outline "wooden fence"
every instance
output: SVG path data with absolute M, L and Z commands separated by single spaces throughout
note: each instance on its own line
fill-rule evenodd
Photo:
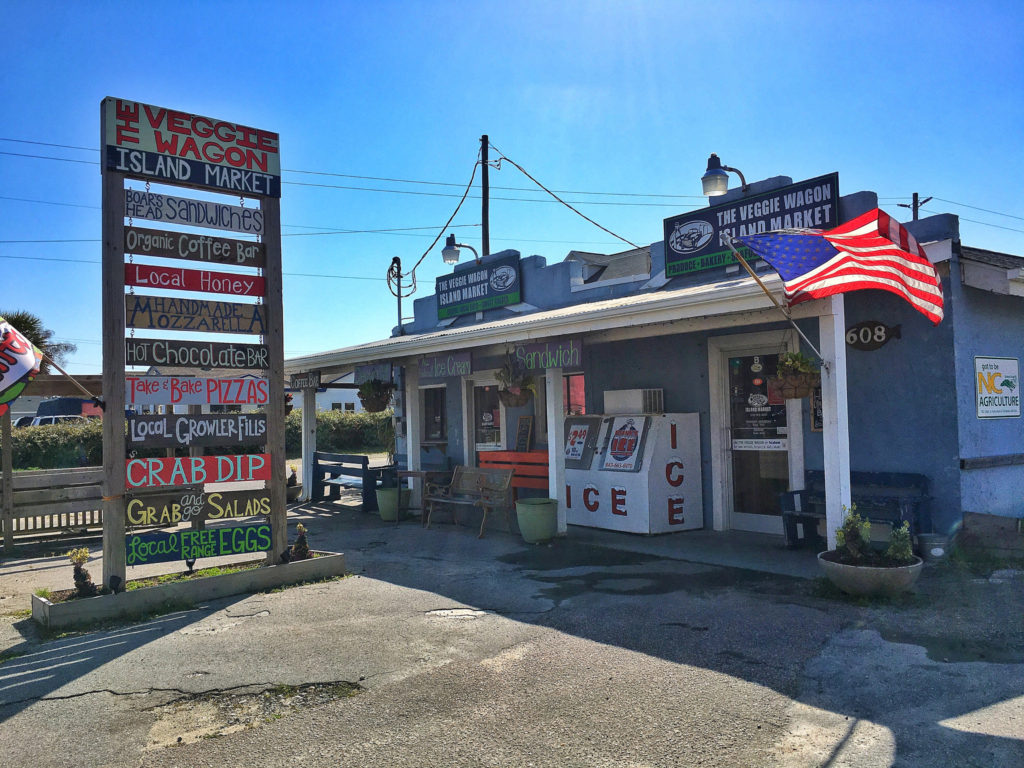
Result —
M 3 493 L 3 499 L 11 498 L 13 503 L 4 505 L 0 518 L 5 552 L 11 552 L 15 535 L 29 535 L 78 531 L 102 526 L 102 491 L 103 469 L 99 467 L 38 470 L 13 473 L 12 494 Z M 4 490 L 0 479 L 0 494 Z

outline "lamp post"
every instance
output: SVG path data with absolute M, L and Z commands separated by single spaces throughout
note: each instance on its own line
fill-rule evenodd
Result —
M 724 195 L 728 190 L 728 172 L 736 173 L 740 177 L 743 193 L 750 189 L 742 173 L 738 169 L 722 165 L 720 159 L 716 153 L 711 153 L 707 165 L 707 169 L 701 180 L 704 194 L 710 197 Z
M 480 264 L 480 257 L 476 250 L 470 245 L 456 242 L 455 234 L 449 234 L 446 240 L 446 243 L 442 251 L 442 259 L 446 265 L 454 265 L 459 262 L 460 254 L 459 248 L 469 248 L 473 253 L 477 264 Z

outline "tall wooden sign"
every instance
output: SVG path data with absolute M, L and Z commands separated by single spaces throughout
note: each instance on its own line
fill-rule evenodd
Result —
M 286 549 L 285 508 L 283 334 L 280 227 L 280 175 L 279 138 L 276 133 L 127 100 L 107 98 L 101 103 L 101 147 L 103 155 L 103 353 L 105 502 L 103 584 L 120 588 L 126 573 L 126 509 L 130 507 L 132 523 L 162 515 L 188 520 L 267 516 L 271 525 L 217 536 L 247 551 L 269 550 L 270 561 L 277 562 Z M 132 418 L 131 446 L 177 446 L 195 451 L 200 446 L 264 445 L 262 454 L 135 460 L 126 451 L 126 407 L 188 405 L 190 414 Z M 267 415 L 200 416 L 197 412 L 202 404 L 263 404 Z M 149 190 L 150 182 L 226 194 L 215 202 Z M 124 368 L 155 366 L 189 367 L 194 375 L 150 377 Z M 216 482 L 241 479 L 265 481 L 264 490 L 221 491 Z M 151 561 L 149 540 L 130 536 L 134 562 Z M 188 550 L 206 556 L 228 551 L 211 539 Z M 174 338 L 135 338 L 134 329 L 172 333 Z M 148 486 L 187 485 L 192 487 L 139 496 Z M 235 369 L 232 378 L 203 377 L 210 368 Z M 208 334 L 231 334 L 240 341 L 212 341 Z M 174 291 L 203 292 L 211 297 L 194 300 Z M 208 234 L 179 231 L 179 226 L 219 230 Z M 222 272 L 209 265 L 230 265 L 240 271 Z M 135 226 L 137 220 L 157 222 L 157 228 Z

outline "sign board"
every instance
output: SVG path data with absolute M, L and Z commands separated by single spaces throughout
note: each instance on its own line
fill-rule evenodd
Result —
M 874 351 L 885 345 L 889 340 L 901 338 L 901 325 L 888 326 L 878 321 L 865 320 L 847 329 L 845 338 L 847 346 L 862 351 Z
M 529 415 L 523 415 L 518 417 L 517 428 L 515 437 L 514 450 L 520 452 L 528 451 L 532 432 L 533 422 L 533 416 Z
M 828 229 L 838 226 L 838 173 L 832 173 L 782 188 L 675 216 L 664 220 L 664 235 L 667 278 L 736 263 L 734 257 L 722 239 L 723 233 L 735 237 L 794 227 Z M 750 255 L 740 248 L 745 258 Z
M 392 377 L 392 363 L 376 363 L 378 364 L 361 365 L 355 367 L 353 379 L 355 384 L 361 384 L 371 380 L 377 380 L 385 382 L 391 381 Z
M 133 488 L 260 480 L 269 480 L 271 476 L 269 454 L 245 454 L 239 455 L 153 458 L 135 458 L 126 460 L 127 486 Z
M 156 266 L 135 263 L 125 264 L 125 285 L 168 290 L 216 293 L 249 296 L 263 296 L 265 291 L 264 279 L 260 276 L 251 274 L 230 273 Z
M 265 370 L 270 368 L 267 345 L 156 339 L 126 338 L 125 343 L 125 364 L 129 366 L 174 366 L 202 368 L 254 369 Z
M 169 258 L 259 268 L 265 267 L 265 247 L 263 243 L 196 234 L 135 227 L 124 227 L 124 251 L 128 254 Z
M 784 451 L 788 449 L 788 417 L 785 401 L 779 394 L 768 387 L 768 377 L 776 372 L 778 365 L 778 353 L 729 358 L 729 399 L 731 440 L 730 446 L 733 451 Z
M 195 560 L 200 558 L 269 551 L 272 544 L 270 524 L 257 523 L 230 527 L 127 535 L 125 542 L 126 550 L 126 565 L 131 566 L 181 560 Z
M 548 368 L 577 369 L 581 367 L 582 349 L 582 339 L 578 337 L 572 337 L 517 345 L 514 350 L 514 357 L 523 364 L 528 371 L 542 371 Z
M 442 379 L 444 378 L 466 376 L 472 373 L 471 353 L 467 351 L 438 355 L 429 356 L 421 359 L 419 367 L 419 382 Z
M 292 374 L 289 388 L 294 389 L 319 389 L 321 385 L 321 371 L 312 371 L 300 374 Z
M 128 497 L 126 505 L 126 519 L 130 526 L 170 525 L 199 520 L 217 520 L 238 518 L 270 514 L 269 490 L 263 489 L 223 492 L 205 492 L 201 487 Z
M 104 100 L 105 150 L 106 167 L 116 172 L 188 185 L 270 197 L 280 197 L 280 166 L 278 134 L 237 124 L 125 100 L 109 97 Z
M 521 289 L 519 255 L 510 255 L 491 260 L 486 263 L 436 279 L 435 295 L 437 302 L 439 320 L 519 303 L 521 299 Z
M 128 439 L 131 444 L 158 447 L 174 447 L 240 445 L 262 445 L 266 436 L 266 415 L 254 413 L 223 413 L 219 414 L 167 414 L 149 415 L 131 414 L 128 418 Z
M 610 429 L 610 438 L 606 447 L 601 470 L 607 470 L 633 472 L 638 470 L 641 466 L 643 454 L 643 445 L 649 418 L 639 416 L 621 416 L 615 417 Z
M 127 376 L 125 380 L 126 404 L 143 406 L 160 405 L 266 405 L 269 400 L 269 383 L 267 379 L 251 377 L 229 378 L 210 378 L 171 376 Z
M 234 205 L 172 196 L 128 188 L 124 190 L 125 197 L 124 216 L 133 219 L 141 219 L 197 227 L 219 229 L 257 235 L 264 234 L 264 212 L 258 208 L 246 208 Z
M 223 301 L 209 301 L 171 297 L 130 294 L 125 296 L 125 321 L 127 326 L 132 328 L 261 335 L 265 333 L 265 305 L 236 303 Z
M 1020 396 L 1019 358 L 975 357 L 976 405 L 978 418 L 999 418 L 1020 417 Z

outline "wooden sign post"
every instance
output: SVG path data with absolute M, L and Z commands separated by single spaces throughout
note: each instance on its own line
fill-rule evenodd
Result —
M 268 551 L 269 562 L 279 562 L 287 547 L 285 520 L 284 388 L 279 139 L 276 133 L 121 99 L 107 98 L 101 103 L 101 142 L 103 154 L 103 268 L 104 530 L 103 585 L 122 590 L 126 574 L 126 505 L 130 496 L 133 518 L 169 515 L 194 520 L 267 515 L 271 526 L 218 534 L 217 542 L 189 538 L 191 550 L 209 557 L 243 547 L 240 551 Z M 134 406 L 162 406 L 164 416 L 133 419 L 132 445 L 188 448 L 191 457 L 146 460 L 143 481 L 140 461 L 126 453 L 126 402 Z M 161 496 L 139 496 L 140 485 L 177 485 L 187 483 L 214 483 L 236 478 L 264 480 L 265 490 L 237 492 L 169 490 Z M 244 404 L 265 406 L 266 417 L 204 418 L 198 412 L 201 405 Z M 162 194 L 149 189 L 149 182 L 235 195 L 218 203 Z M 199 457 L 200 445 L 264 444 L 262 455 Z M 182 366 L 195 370 L 196 376 L 155 377 L 126 374 L 125 366 Z M 250 335 L 256 343 L 188 339 L 189 332 Z M 179 225 L 255 235 L 259 241 L 177 231 Z M 134 562 L 148 561 L 149 539 L 132 538 Z M 126 263 L 126 254 L 177 260 L 172 264 Z M 175 338 L 134 338 L 134 328 L 174 332 Z M 225 298 L 197 299 L 165 295 L 164 290 L 218 294 Z M 213 368 L 237 370 L 233 379 L 201 378 L 201 372 Z M 207 268 L 212 264 L 229 264 L 247 271 L 225 272 Z M 126 188 L 126 180 L 143 180 L 146 190 Z M 177 405 L 188 407 L 190 420 L 169 410 Z M 159 228 L 136 227 L 136 220 L 157 222 Z M 200 262 L 191 269 L 182 261 Z M 124 338 L 130 324 L 133 337 Z

